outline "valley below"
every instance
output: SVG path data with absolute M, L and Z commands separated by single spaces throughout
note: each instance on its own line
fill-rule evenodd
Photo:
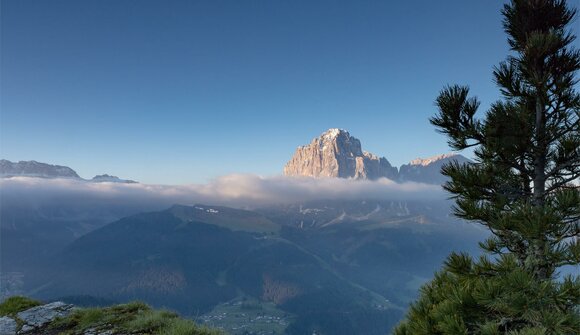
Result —
M 2 295 L 23 294 L 47 301 L 60 300 L 81 305 L 101 305 L 138 300 L 177 311 L 182 315 L 232 334 L 302 334 L 316 332 L 323 334 L 354 334 L 357 330 L 369 334 L 380 334 L 394 326 L 402 317 L 410 301 L 415 298 L 419 287 L 430 278 L 451 249 L 475 252 L 473 247 L 483 234 L 479 229 L 448 217 L 449 205 L 447 201 L 382 201 L 370 200 L 344 201 L 332 200 L 273 206 L 249 210 L 199 204 L 192 206 L 175 205 L 165 210 L 135 214 L 89 229 L 69 223 L 60 228 L 64 231 L 88 229 L 86 233 L 47 245 L 40 242 L 48 238 L 40 228 L 55 225 L 49 232 L 59 228 L 59 224 L 49 220 L 43 222 L 8 220 L 10 208 L 2 212 Z M 24 236 L 28 239 L 39 238 L 33 245 L 46 245 L 46 250 L 30 249 L 26 258 L 19 257 L 20 250 L 12 248 L 24 239 L 5 244 L 5 236 Z M 94 217 L 93 223 L 104 218 Z

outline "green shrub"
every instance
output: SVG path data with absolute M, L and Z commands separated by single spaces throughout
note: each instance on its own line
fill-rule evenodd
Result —
M 41 302 L 26 297 L 18 296 L 14 296 L 7 299 L 0 304 L 0 317 L 9 315 L 13 316 L 20 312 L 28 309 L 33 307 L 41 305 Z
M 77 312 L 79 317 L 77 323 L 78 327 L 84 329 L 92 327 L 102 323 L 106 316 L 105 310 L 98 308 L 89 308 L 81 310 Z
M 101 327 L 110 324 L 121 326 L 133 320 L 138 314 L 150 311 L 150 307 L 141 302 L 129 302 L 131 303 L 116 305 L 111 307 L 101 308 L 84 308 L 75 310 L 72 314 L 67 317 L 55 320 L 52 325 L 54 327 L 60 327 L 73 328 L 79 330 L 83 330 L 94 327 Z
M 163 310 L 161 311 L 150 311 L 138 314 L 136 318 L 126 323 L 125 327 L 128 331 L 135 332 L 151 332 L 160 329 L 165 326 L 173 319 L 178 317 L 178 315 L 172 312 Z
M 220 332 L 196 325 L 193 321 L 182 319 L 176 318 L 169 321 L 165 327 L 157 334 L 162 335 L 218 335 L 222 333 Z

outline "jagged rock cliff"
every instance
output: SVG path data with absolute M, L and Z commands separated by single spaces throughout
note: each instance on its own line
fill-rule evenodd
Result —
M 362 150 L 360 141 L 349 134 L 346 130 L 338 129 L 330 129 L 315 139 L 308 145 L 298 147 L 294 155 L 284 168 L 284 174 L 290 176 L 333 177 L 363 179 L 377 179 L 383 177 L 395 180 L 397 176 L 397 169 L 391 166 L 386 158 L 377 156 Z

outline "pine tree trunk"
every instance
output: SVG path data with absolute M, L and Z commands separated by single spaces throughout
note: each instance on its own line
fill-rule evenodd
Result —
M 546 179 L 545 170 L 546 160 L 545 125 L 545 118 L 543 105 L 539 97 L 537 98 L 535 112 L 535 128 L 536 146 L 534 164 L 533 197 L 533 206 L 539 209 L 543 207 L 545 203 L 545 189 Z M 537 279 L 544 280 L 548 278 L 547 257 L 545 245 L 545 234 L 541 233 L 530 242 L 530 248 L 528 256 L 528 266 Z

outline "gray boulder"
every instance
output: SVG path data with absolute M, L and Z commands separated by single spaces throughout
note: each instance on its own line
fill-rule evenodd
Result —
M 0 335 L 15 335 L 16 333 L 17 328 L 17 324 L 15 320 L 9 317 L 5 316 L 6 317 L 0 317 Z
M 62 303 L 64 302 L 54 302 L 51 303 L 31 308 L 17 314 L 18 319 L 22 320 L 23 326 L 18 334 L 25 334 L 29 332 L 42 327 L 49 323 L 58 317 L 66 317 L 73 311 L 73 305 Z

